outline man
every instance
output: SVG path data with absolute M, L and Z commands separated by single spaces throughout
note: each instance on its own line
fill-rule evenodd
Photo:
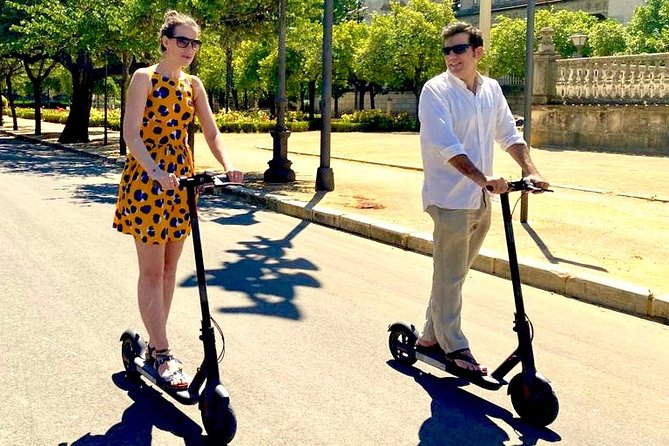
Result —
M 417 348 L 424 351 L 437 350 L 467 377 L 475 378 L 487 375 L 487 370 L 476 361 L 469 348 L 469 343 L 461 328 L 462 286 L 490 226 L 491 210 L 489 193 L 501 194 L 507 191 L 508 185 L 504 178 L 492 176 L 494 142 L 498 143 L 519 165 L 535 186 L 546 189 L 549 185 L 541 176 L 530 158 L 529 150 L 517 129 L 508 105 L 497 82 L 478 73 L 477 68 L 484 52 L 481 30 L 465 23 L 455 23 L 442 30 L 442 49 L 447 70 L 427 82 L 422 90 L 419 107 L 420 137 L 424 174 L 422 195 L 424 209 L 434 220 L 433 283 L 424 326 Z

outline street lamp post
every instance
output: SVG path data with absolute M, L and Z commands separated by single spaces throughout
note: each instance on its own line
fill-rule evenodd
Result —
M 527 5 L 526 49 L 525 66 L 524 111 L 523 136 L 529 151 L 531 148 L 532 105 L 534 63 L 533 65 L 534 41 L 534 26 L 535 0 L 528 0 Z M 528 222 L 529 206 L 528 194 L 521 195 L 520 223 L 524 223 Z M 528 173 L 523 171 L 521 176 L 525 177 Z
M 334 191 L 334 176 L 332 168 L 330 167 L 331 129 L 331 107 L 332 85 L 332 46 L 333 24 L 333 0 L 325 0 L 324 5 L 323 40 L 323 54 L 322 75 L 323 79 L 321 97 L 321 115 L 322 119 L 321 138 L 320 166 L 317 170 L 316 183 L 316 191 Z
M 268 163 L 269 167 L 264 174 L 264 181 L 271 183 L 286 183 L 295 181 L 295 173 L 291 168 L 292 162 L 287 159 L 287 140 L 290 135 L 290 133 L 285 126 L 285 115 L 287 102 L 285 88 L 286 90 L 286 0 L 279 0 L 279 39 L 278 82 L 278 89 L 276 97 L 277 111 L 277 125 L 270 133 L 273 139 L 273 157 Z
M 104 94 L 104 127 L 103 144 L 104 146 L 108 145 L 108 78 L 107 80 L 108 74 L 108 55 L 109 54 L 105 53 L 105 61 Z
M 577 58 L 583 57 L 582 52 L 583 48 L 588 40 L 588 36 L 581 32 L 577 32 L 570 36 L 572 42 L 576 48 L 576 54 L 573 56 Z

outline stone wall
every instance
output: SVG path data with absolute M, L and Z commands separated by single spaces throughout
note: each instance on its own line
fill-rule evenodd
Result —
M 638 105 L 534 105 L 532 115 L 532 145 L 536 147 L 554 147 L 623 153 L 630 153 L 655 156 L 669 156 L 669 106 L 665 105 L 650 106 Z
M 375 108 L 387 112 L 406 112 L 412 115 L 416 115 L 416 102 L 414 93 L 389 92 L 388 94 L 379 94 L 375 95 Z M 352 92 L 348 92 L 338 100 L 338 111 L 340 115 L 344 113 L 349 113 L 356 109 L 356 95 Z M 370 95 L 366 93 L 364 99 L 365 109 L 370 109 Z M 333 102 L 333 111 L 334 109 L 334 100 Z

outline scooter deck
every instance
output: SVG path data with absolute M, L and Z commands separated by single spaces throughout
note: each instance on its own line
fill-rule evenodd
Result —
M 163 385 L 161 380 L 154 367 L 145 363 L 144 359 L 140 357 L 135 357 L 134 362 L 138 372 L 152 383 L 170 395 L 176 400 L 184 404 L 195 404 L 199 401 L 200 393 L 195 389 L 189 388 L 182 390 L 178 390 L 172 389 Z
M 508 383 L 504 380 L 495 378 L 489 375 L 480 376 L 467 373 L 457 366 L 451 361 L 444 357 L 443 352 L 432 350 L 425 350 L 417 349 L 415 353 L 416 359 L 455 376 L 465 379 L 470 383 L 489 390 L 497 390 Z

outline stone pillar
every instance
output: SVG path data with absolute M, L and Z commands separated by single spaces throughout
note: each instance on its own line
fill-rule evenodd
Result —
M 544 27 L 541 31 L 541 40 L 538 52 L 534 54 L 534 66 L 533 93 L 532 104 L 547 104 L 552 102 L 556 95 L 557 67 L 556 61 L 559 55 L 555 50 L 553 38 L 554 30 L 548 27 Z
M 389 93 L 385 96 L 387 97 L 386 102 L 386 112 L 387 114 L 391 114 L 393 111 L 393 100 Z

